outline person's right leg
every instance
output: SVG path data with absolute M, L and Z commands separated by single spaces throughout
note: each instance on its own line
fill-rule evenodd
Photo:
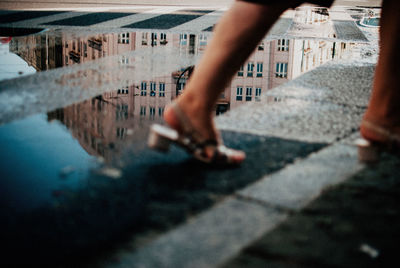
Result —
M 400 55 L 400 51 L 399 47 L 400 41 L 400 3 L 396 0 L 384 0 L 381 19 L 380 46 L 380 53 L 374 79 L 372 94 L 368 108 L 364 116 L 360 131 L 362 136 L 366 139 L 373 142 L 388 143 L 395 143 L 396 147 L 400 148 Z

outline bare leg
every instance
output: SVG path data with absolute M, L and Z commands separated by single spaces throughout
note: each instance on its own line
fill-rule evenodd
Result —
M 364 117 L 364 121 L 361 126 L 361 134 L 366 138 L 373 141 L 382 142 L 386 142 L 388 138 L 383 135 L 369 126 L 364 122 L 368 122 L 381 127 L 393 134 L 400 136 L 400 51 L 399 47 L 400 41 L 400 3 L 396 0 L 384 0 L 381 21 L 380 44 L 380 53 L 374 79 L 373 90 L 368 109 Z
M 271 26 L 279 17 L 282 12 L 289 7 L 292 1 L 280 1 L 284 4 L 278 4 L 269 6 L 237 1 L 233 5 L 229 11 L 228 10 L 217 25 L 212 40 L 208 46 L 202 59 L 197 66 L 186 87 L 183 94 L 179 97 L 177 101 L 180 107 L 190 120 L 194 128 L 206 139 L 213 139 L 218 138 L 218 133 L 214 127 L 213 118 L 213 112 L 214 106 L 219 96 L 231 79 L 234 74 L 244 62 L 264 36 Z M 165 121 L 172 127 L 178 130 L 180 129 L 179 122 L 171 109 L 167 108 L 164 114 Z

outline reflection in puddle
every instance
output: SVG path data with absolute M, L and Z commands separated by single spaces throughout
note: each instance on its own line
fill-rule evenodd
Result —
M 111 59 L 112 71 L 97 69 L 83 69 L 70 73 L 66 72 L 55 81 L 61 85 L 85 88 L 104 86 L 104 81 L 113 81 L 113 72 L 136 72 L 140 69 L 148 69 L 146 78 L 129 78 L 129 73 L 127 79 L 118 81 L 118 85 L 91 99 L 56 110 L 48 113 L 49 120 L 57 119 L 65 125 L 89 155 L 101 156 L 108 163 L 115 162 L 127 141 L 133 138 L 139 129 L 155 120 L 161 122 L 165 107 L 183 91 L 190 73 L 184 67 L 167 75 L 152 76 L 152 70 L 157 68 L 157 55 L 170 52 L 183 57 L 190 55 L 201 55 L 212 36 L 208 33 L 194 34 L 156 31 L 152 32 L 138 32 L 107 33 L 76 37 L 66 33 L 53 34 L 48 32 L 44 34 L 13 38 L 10 43 L 10 51 L 18 55 L 39 71 L 71 66 Z M 271 41 L 263 40 L 245 63 L 240 68 L 230 84 L 221 95 L 216 106 L 216 114 L 220 114 L 243 103 L 260 102 L 262 93 L 302 74 L 332 59 L 340 58 L 351 50 L 354 44 L 318 39 L 295 39 L 283 38 Z M 144 55 L 154 56 L 149 67 L 142 60 Z M 133 55 L 128 53 L 134 51 L 144 51 L 143 54 Z M 326 14 L 319 14 L 322 24 Z M 165 62 L 160 59 L 160 66 Z M 268 103 L 272 100 L 264 99 Z
M 161 122 L 165 107 L 183 91 L 189 74 L 182 69 L 165 76 L 155 77 L 148 80 L 143 80 L 135 84 L 127 80 L 124 85 L 89 100 L 48 113 L 49 118 L 59 120 L 71 130 L 72 134 L 89 154 L 103 157 L 109 163 L 119 157 L 119 153 L 126 143 L 143 125 L 155 120 Z M 352 46 L 345 43 L 316 40 L 286 39 L 280 39 L 275 41 L 261 42 L 257 48 L 244 65 L 238 71 L 232 82 L 221 95 L 216 106 L 216 114 L 222 113 L 243 103 L 261 101 L 261 94 L 267 90 L 280 85 L 328 61 L 342 56 Z M 74 40 L 62 40 L 61 47 L 63 64 L 70 65 L 103 57 L 112 53 L 118 53 L 148 46 L 176 46 L 177 49 L 194 51 L 201 54 L 207 42 L 207 37 L 203 35 L 171 34 L 139 32 L 112 34 Z M 118 61 L 122 65 L 129 65 L 133 59 L 129 57 L 121 56 Z M 92 77 L 89 71 L 83 71 L 82 76 Z M 272 102 L 268 98 L 265 102 Z
M 48 80 L 40 79 L 27 82 L 51 89 L 51 95 L 48 102 L 52 102 L 51 98 L 64 100 L 53 106 L 43 103 L 49 110 L 58 107 L 63 107 L 47 113 L 49 120 L 58 120 L 67 127 L 88 154 L 102 157 L 108 163 L 113 163 L 119 158 L 126 142 L 136 140 L 138 133 L 146 133 L 140 129 L 154 121 L 161 122 L 165 107 L 181 94 L 190 75 L 187 67 L 193 65 L 204 51 L 212 36 L 211 32 L 201 32 L 197 34 L 186 32 L 173 32 L 161 30 L 147 31 L 120 30 L 112 33 L 92 33 L 51 30 L 34 35 L 9 38 L 9 51 L 17 55 L 38 71 L 55 69 L 59 72 L 43 72 L 44 76 L 49 73 Z M 261 95 L 268 90 L 278 86 L 328 61 L 350 55 L 355 44 L 336 40 L 328 10 L 324 8 L 300 8 L 295 11 L 292 28 L 285 37 L 273 40 L 265 38 L 241 67 L 221 95 L 215 108 L 216 115 L 223 113 L 244 103 L 261 102 L 269 103 L 279 100 L 261 99 Z M 39 106 L 40 100 L 27 110 Z M 20 87 L 17 79 L 14 85 Z M 74 92 L 69 95 L 64 92 Z M 85 101 L 71 104 L 86 99 Z
M 198 34 L 157 32 L 125 32 L 93 35 L 85 37 L 74 38 L 67 34 L 52 35 L 48 34 L 13 38 L 10 44 L 10 51 L 18 55 L 39 71 L 89 62 L 112 56 L 119 55 L 117 63 L 113 63 L 115 68 L 119 68 L 121 72 L 127 72 L 131 69 L 138 73 L 142 69 L 147 69 L 147 79 L 141 80 L 134 73 L 135 81 L 127 79 L 124 85 L 117 87 L 114 98 L 128 97 L 135 105 L 134 114 L 139 114 L 151 116 L 160 111 L 183 90 L 188 78 L 187 73 L 177 82 L 184 68 L 163 76 L 151 76 L 150 72 L 157 67 L 157 53 L 169 52 L 186 57 L 191 54 L 198 55 L 202 53 L 210 39 L 211 35 L 207 33 Z M 314 39 L 285 39 L 271 41 L 263 40 L 254 52 L 237 73 L 232 82 L 221 95 L 216 110 L 217 115 L 244 102 L 260 101 L 260 95 L 264 92 L 300 75 L 330 60 L 341 57 L 352 48 L 352 44 L 348 43 Z M 101 83 L 109 73 L 88 69 L 70 74 L 65 74 L 58 82 L 65 85 L 90 87 L 86 84 Z M 127 52 L 136 51 L 149 51 L 154 51 L 151 66 L 146 66 L 138 56 L 133 57 Z M 160 58 L 160 65 L 165 63 Z M 158 47 L 162 50 L 153 50 Z

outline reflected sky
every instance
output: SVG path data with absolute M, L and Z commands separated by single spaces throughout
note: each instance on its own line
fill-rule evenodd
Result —
M 76 190 L 80 186 L 85 183 L 83 179 L 87 177 L 90 169 L 96 165 L 96 158 L 88 154 L 80 145 L 78 141 L 71 136 L 63 125 L 56 121 L 52 122 L 48 122 L 46 115 L 41 114 L 29 117 L 6 125 L 0 126 L 0 167 L 2 178 L 0 181 L 0 194 L 1 204 L 16 208 L 17 209 L 38 207 L 51 200 L 57 192 L 67 188 Z
M 14 53 L 10 52 L 9 45 L 8 41 L 12 41 L 10 37 L 0 37 L 1 40 L 0 45 L 0 81 L 2 80 L 9 79 L 26 75 L 32 74 L 36 72 L 35 68 L 31 66 L 24 60 Z

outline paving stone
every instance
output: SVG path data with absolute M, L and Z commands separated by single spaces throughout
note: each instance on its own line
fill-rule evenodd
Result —
M 308 101 L 292 98 L 287 98 L 265 97 L 259 103 L 245 104 L 230 111 L 220 118 L 216 120 L 218 127 L 222 129 L 270 136 L 283 137 L 296 140 L 332 143 L 346 137 L 357 130 L 365 109 L 358 107 L 341 105 L 337 104 Z
M 240 195 L 256 200 L 260 200 L 269 204 L 283 208 L 298 210 L 302 208 L 315 198 L 327 187 L 342 182 L 350 176 L 361 170 L 364 165 L 358 164 L 357 152 L 356 148 L 339 144 L 335 144 L 313 154 L 305 160 L 300 160 L 293 164 L 288 166 L 283 170 L 265 177 L 261 180 L 239 192 Z
M 358 65 L 354 62 L 351 63 L 344 61 L 335 62 L 335 61 L 323 65 L 310 72 L 307 72 L 297 79 L 287 82 L 284 87 L 280 87 L 267 92 L 265 96 L 282 97 L 292 97 L 297 99 L 314 100 L 345 105 L 349 105 L 359 107 L 365 107 L 368 105 L 370 94 L 372 87 L 372 79 L 374 75 L 375 68 L 375 64 L 360 64 Z

